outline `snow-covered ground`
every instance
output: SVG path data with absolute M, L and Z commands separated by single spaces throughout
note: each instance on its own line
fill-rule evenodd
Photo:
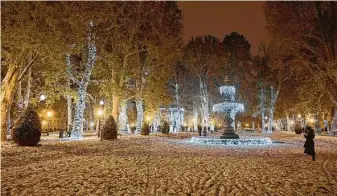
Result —
M 264 137 L 271 137 L 273 141 L 285 142 L 264 146 L 235 147 L 231 146 L 223 147 L 193 145 L 183 141 L 184 136 L 175 137 L 141 136 L 123 136 L 115 141 L 100 141 L 95 136 L 79 141 L 57 141 L 57 137 L 44 137 L 39 147 L 17 147 L 11 143 L 2 143 L 1 172 L 1 195 L 142 195 L 288 195 L 337 195 L 337 137 L 316 136 L 316 144 L 317 158 L 315 162 L 303 154 L 304 136 L 282 132 L 260 136 Z

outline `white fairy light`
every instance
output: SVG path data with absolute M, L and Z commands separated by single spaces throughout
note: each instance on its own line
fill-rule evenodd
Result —
M 213 112 L 224 113 L 225 113 L 230 116 L 231 119 L 233 120 L 231 124 L 235 130 L 235 118 L 236 114 L 240 112 L 244 112 L 244 105 L 241 103 L 236 103 L 235 100 L 235 91 L 236 91 L 234 86 L 223 86 L 221 87 L 220 88 L 220 94 L 225 98 L 225 102 L 220 103 L 216 104 L 213 105 Z
M 220 94 L 225 97 L 226 101 L 235 101 L 235 91 L 236 91 L 234 86 L 223 86 L 221 87 L 220 88 Z

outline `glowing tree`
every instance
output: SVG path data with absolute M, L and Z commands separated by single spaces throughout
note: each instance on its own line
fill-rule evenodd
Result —
M 268 128 L 268 132 L 272 132 L 274 124 L 274 117 L 273 119 L 274 114 L 274 110 L 275 104 L 279 94 L 280 88 L 280 84 L 279 87 L 275 93 L 274 90 L 273 86 L 271 86 L 270 99 L 271 97 L 269 112 L 269 119 Z
M 215 76 L 219 74 L 219 67 L 222 63 L 221 62 L 221 58 L 222 52 L 221 45 L 219 40 L 213 36 L 205 36 L 203 37 L 198 37 L 194 38 L 189 42 L 185 48 L 185 53 L 184 60 L 186 64 L 188 69 L 196 76 L 197 76 L 199 89 L 199 96 L 198 94 L 200 105 L 199 109 L 201 116 L 201 121 L 203 128 L 209 126 L 210 109 L 209 98 L 209 78 Z
M 1 42 L 2 52 L 1 56 L 2 60 L 2 68 L 6 68 L 5 76 L 1 81 L 1 98 L 0 102 L 1 108 L 1 141 L 7 140 L 7 122 L 13 103 L 15 102 L 14 97 L 21 81 L 27 76 L 27 82 L 25 99 L 24 104 L 27 108 L 29 104 L 31 75 L 36 70 L 32 71 L 32 67 L 39 64 L 48 65 L 48 69 L 55 68 L 56 64 L 60 65 L 64 49 L 63 34 L 59 32 L 59 28 L 50 23 L 56 20 L 48 20 L 49 17 L 55 19 L 54 11 L 50 5 L 45 2 L 1 2 Z M 49 72 L 44 75 L 55 75 L 55 73 Z M 22 100 L 19 101 L 22 105 Z M 20 71 L 20 65 L 22 68 Z M 41 71 L 37 69 L 36 71 Z
M 94 40 L 94 36 L 92 32 L 92 28 L 94 27 L 94 23 L 92 21 L 88 23 L 88 27 L 87 46 L 88 55 L 86 60 L 85 69 L 82 79 L 79 82 L 69 71 L 68 73 L 71 77 L 77 84 L 78 85 L 77 100 L 75 112 L 73 128 L 72 133 L 72 138 L 78 138 L 82 136 L 81 130 L 83 122 L 83 117 L 85 106 L 85 102 L 87 90 L 88 85 L 90 81 L 90 77 L 93 69 L 96 57 L 96 45 Z
M 309 105 L 316 105 L 320 96 L 312 96 L 313 94 L 322 95 L 321 100 L 326 99 L 336 108 L 337 104 L 337 83 L 336 76 L 337 72 L 336 65 L 336 51 L 337 41 L 336 37 L 337 29 L 337 14 L 336 10 L 337 2 L 267 2 L 265 8 L 265 12 L 267 24 L 266 25 L 272 41 L 278 43 L 274 49 L 282 51 L 282 58 L 292 59 L 290 68 L 297 68 L 295 69 L 284 69 L 288 71 L 284 75 L 291 75 L 301 79 L 295 89 L 300 93 L 300 97 L 306 97 L 306 107 L 312 107 Z M 288 65 L 287 64 L 277 64 L 272 68 L 277 69 L 281 69 Z M 335 117 L 333 123 L 335 128 L 337 123 Z

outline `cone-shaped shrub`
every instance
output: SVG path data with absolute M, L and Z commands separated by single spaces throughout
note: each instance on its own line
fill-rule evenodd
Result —
M 102 135 L 103 133 L 102 137 L 104 140 L 108 140 L 117 139 L 117 126 L 115 121 L 113 117 L 114 116 L 110 116 L 106 121 L 104 125 L 102 131 Z
M 169 125 L 167 121 L 163 121 L 161 128 L 161 132 L 164 134 L 168 134 L 169 132 Z
M 300 124 L 298 123 L 296 123 L 295 126 L 295 132 L 296 134 L 300 134 L 304 131 L 303 130 Z
M 16 124 L 14 128 L 12 133 L 12 137 L 15 143 L 16 143 L 20 146 L 33 146 L 37 145 L 40 140 L 41 134 L 41 128 L 42 130 L 40 119 L 37 113 L 33 110 L 29 108 L 24 113 L 19 119 Z
M 144 122 L 143 127 L 142 125 L 141 135 L 149 135 L 150 131 L 150 128 L 148 123 Z

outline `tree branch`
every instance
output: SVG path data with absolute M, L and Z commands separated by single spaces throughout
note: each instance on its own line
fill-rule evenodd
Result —
M 20 82 L 23 77 L 28 70 L 33 64 L 39 55 L 37 53 L 33 58 L 32 60 L 31 58 L 31 60 L 26 67 L 21 73 L 21 74 L 18 79 L 18 82 Z
M 70 72 L 71 71 L 67 69 L 66 72 L 70 79 L 74 82 L 79 86 L 81 87 L 82 85 L 82 83 L 76 79 L 76 77 Z
M 87 95 L 92 101 L 93 102 L 95 103 L 95 99 L 94 98 L 91 94 L 87 92 L 86 95 L 87 93 Z

